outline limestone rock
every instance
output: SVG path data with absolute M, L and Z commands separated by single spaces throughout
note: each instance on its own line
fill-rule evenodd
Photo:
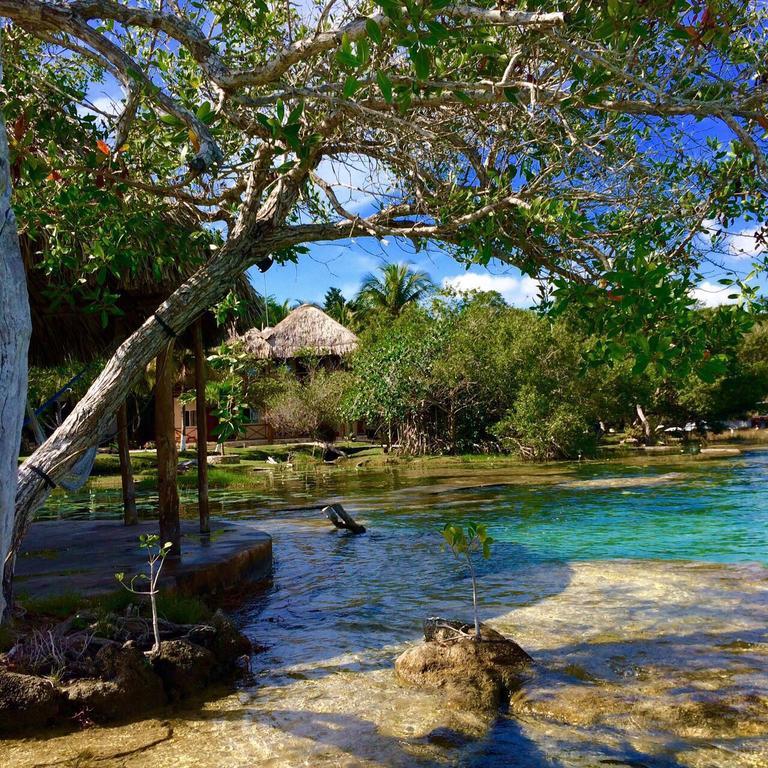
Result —
M 152 667 L 163 682 L 166 692 L 171 700 L 178 700 L 204 688 L 211 681 L 216 663 L 216 659 L 212 651 L 185 640 L 173 640 L 161 642 L 159 651 L 152 657 Z
M 75 715 L 84 714 L 91 719 L 100 722 L 121 718 L 140 710 L 154 709 L 166 703 L 166 697 L 162 681 L 152 668 L 141 651 L 132 645 L 123 646 L 105 645 L 97 653 L 94 662 L 99 673 L 99 678 L 87 678 L 74 681 L 66 686 L 64 690 L 68 703 L 68 709 Z
M 396 673 L 401 680 L 416 686 L 442 689 L 451 704 L 465 708 L 486 710 L 495 709 L 521 686 L 533 662 L 531 658 L 519 645 L 487 626 L 481 624 L 481 637 L 478 641 L 473 635 L 471 627 L 462 623 L 441 621 L 428 624 L 425 633 L 426 641 L 405 651 L 395 662 Z
M 240 457 L 237 455 L 221 455 L 217 454 L 207 456 L 207 463 L 210 465 L 233 465 L 240 464 Z
M 0 732 L 14 731 L 30 727 L 42 727 L 58 716 L 61 707 L 62 695 L 50 680 L 36 676 L 15 673 L 0 669 Z
M 233 670 L 237 665 L 239 659 L 251 653 L 253 649 L 249 640 L 237 629 L 235 625 L 221 610 L 217 610 L 211 619 L 211 623 L 216 631 L 210 649 L 215 656 L 218 668 L 223 671 Z

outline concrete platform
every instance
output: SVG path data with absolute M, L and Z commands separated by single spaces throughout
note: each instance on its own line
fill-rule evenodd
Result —
M 157 522 L 148 522 L 127 528 L 119 521 L 95 520 L 59 520 L 34 522 L 23 543 L 16 570 L 16 594 L 33 598 L 74 592 L 90 596 L 109 593 L 121 588 L 113 574 L 124 571 L 127 578 L 137 573 L 147 573 L 145 551 L 139 548 L 138 538 L 141 533 L 157 533 Z M 196 522 L 182 522 L 182 561 L 165 563 L 161 579 L 161 587 L 186 594 L 212 594 L 242 585 L 245 580 L 259 581 L 270 573 L 272 565 L 272 538 L 249 522 L 212 521 L 210 535 L 204 536 L 198 532 Z

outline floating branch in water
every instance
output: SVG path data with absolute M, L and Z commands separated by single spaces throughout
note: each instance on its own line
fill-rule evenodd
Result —
M 323 512 L 329 520 L 336 528 L 348 530 L 355 534 L 361 534 L 366 532 L 366 528 L 355 521 L 346 511 L 341 504 L 333 504 L 323 508 Z

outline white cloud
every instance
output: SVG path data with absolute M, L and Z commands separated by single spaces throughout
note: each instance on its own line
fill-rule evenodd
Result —
M 716 307 L 725 304 L 734 303 L 735 299 L 729 299 L 728 296 L 738 291 L 732 286 L 724 286 L 707 281 L 704 281 L 691 291 L 691 295 L 696 301 L 699 304 L 706 307 Z
M 123 103 L 107 95 L 103 95 L 89 100 L 89 106 L 82 104 L 77 104 L 77 111 L 82 116 L 86 116 L 91 115 L 96 117 L 98 123 L 105 127 L 110 126 L 121 112 L 123 108 Z
M 765 250 L 761 244 L 757 242 L 756 236 L 762 228 L 762 225 L 757 225 L 745 227 L 739 230 L 729 233 L 725 241 L 725 246 L 729 254 L 733 257 L 739 259 L 749 259 L 754 258 L 763 254 Z
M 123 103 L 105 95 L 96 98 L 91 102 L 95 108 L 112 116 L 115 117 L 123 110 Z
M 697 233 L 696 237 L 701 243 L 707 247 L 711 247 L 714 234 L 719 230 L 719 222 L 715 219 L 706 219 L 701 222 L 702 231 Z
M 755 258 L 765 254 L 765 249 L 758 241 L 756 237 L 763 228 L 764 224 L 754 224 L 740 227 L 731 231 L 727 231 L 719 237 L 716 246 L 718 252 L 724 253 L 734 259 L 743 260 Z M 697 233 L 697 238 L 704 247 L 709 248 L 713 246 L 714 235 L 722 231 L 722 225 L 716 220 L 705 220 L 701 223 L 705 231 Z
M 478 273 L 468 272 L 460 275 L 445 277 L 442 282 L 443 288 L 451 288 L 460 293 L 472 291 L 497 291 L 510 304 L 515 306 L 528 307 L 532 306 L 538 296 L 539 282 L 527 276 L 517 277 L 505 275 L 495 275 L 488 273 Z
M 317 174 L 332 186 L 337 197 L 346 210 L 353 214 L 367 215 L 367 209 L 374 207 L 376 202 L 384 203 L 391 202 L 396 196 L 392 177 L 381 164 L 372 159 L 354 155 L 345 155 L 332 158 L 324 158 L 317 169 Z

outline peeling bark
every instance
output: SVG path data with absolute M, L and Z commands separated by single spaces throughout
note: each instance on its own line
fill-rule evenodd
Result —
M 4 563 L 11 549 L 14 518 L 18 458 L 27 394 L 27 361 L 31 324 L 25 273 L 19 243 L 15 217 L 11 204 L 11 182 L 7 139 L 2 112 L 0 110 L 0 563 Z M 6 609 L 6 600 L 0 594 L 0 622 Z M 2 58 L 0 49 L 0 82 L 2 79 Z

